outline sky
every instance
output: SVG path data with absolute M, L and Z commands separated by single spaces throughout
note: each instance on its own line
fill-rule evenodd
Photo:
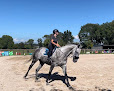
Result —
M 35 43 L 37 43 L 37 39 L 42 37 L 47 34 L 51 34 L 53 30 L 53 29 L 57 29 L 61 32 L 63 32 L 67 30 L 70 30 L 75 38 L 76 41 L 79 41 L 78 36 L 77 36 L 82 26 L 88 23 L 100 24 L 108 22 L 112 22 L 110 21 L 114 20 L 114 0 L 0 0 L 0 37 L 2 37 L 4 35 L 9 35 L 13 37 L 15 43 L 24 42 L 29 40 L 30 39 L 34 39 Z

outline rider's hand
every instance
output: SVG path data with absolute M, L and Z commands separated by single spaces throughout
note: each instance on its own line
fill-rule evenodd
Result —
M 60 47 L 62 47 L 58 44 L 55 46 Z

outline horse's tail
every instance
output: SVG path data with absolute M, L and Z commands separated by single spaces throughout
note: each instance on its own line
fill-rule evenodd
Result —
M 24 62 L 26 63 L 30 62 L 33 58 L 34 53 L 33 53 L 30 59 Z
M 30 59 L 25 62 L 26 63 L 30 62 L 34 57 L 35 56 L 35 52 L 37 49 L 32 53 L 32 54 Z
M 30 59 L 25 62 L 26 63 L 30 62 L 33 58 L 33 54 Z
M 27 63 L 31 61 L 31 60 L 35 58 L 35 53 L 41 49 L 39 48 L 37 48 L 32 54 L 31 58 L 24 63 Z

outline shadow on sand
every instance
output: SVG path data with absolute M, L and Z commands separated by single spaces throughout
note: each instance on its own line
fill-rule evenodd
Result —
M 65 76 L 62 76 L 58 74 L 58 72 L 53 73 L 55 74 L 51 74 L 49 83 L 50 83 L 56 80 L 60 80 L 67 86 L 66 82 L 65 81 Z M 39 79 L 42 78 L 43 78 L 47 79 L 48 75 L 49 74 L 39 73 L 38 75 Z M 76 79 L 76 77 L 72 77 L 68 76 L 68 79 L 72 80 L 70 81 L 75 81 Z M 35 74 L 31 75 L 28 75 L 27 79 L 34 78 L 35 78 Z
M 66 84 L 65 81 L 65 76 L 62 76 L 57 73 L 59 72 L 56 72 L 50 76 L 50 80 L 49 83 L 50 83 L 56 80 L 60 80 L 64 83 Z M 40 79 L 41 78 L 43 78 L 47 79 L 48 75 L 49 74 L 44 74 L 43 73 L 39 74 Z M 72 77 L 68 76 L 68 77 L 71 81 L 75 81 L 76 79 L 76 77 Z
M 50 76 L 50 82 L 48 83 L 50 83 L 56 80 L 60 80 L 67 86 L 66 82 L 65 81 L 65 76 L 62 76 L 57 73 L 59 72 L 56 72 Z M 94 91 L 113 91 L 109 89 L 104 89 L 99 87 L 95 87 Z M 49 74 L 40 73 L 39 75 L 39 79 L 42 78 L 43 78 L 47 79 L 48 75 Z M 31 74 L 33 75 L 28 75 L 28 78 L 26 79 L 35 78 L 35 74 Z M 76 79 L 76 77 L 72 77 L 68 76 L 68 77 L 71 81 L 75 81 Z M 77 90 L 73 89 L 72 91 L 92 91 L 90 90 Z M 52 89 L 51 91 L 63 91 L 61 90 L 56 90 Z M 32 91 L 31 89 L 30 91 Z

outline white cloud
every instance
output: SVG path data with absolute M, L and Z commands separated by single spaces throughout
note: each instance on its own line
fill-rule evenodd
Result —
M 80 40 L 78 35 L 74 36 L 74 42 L 79 42 Z
M 27 40 L 21 39 L 14 38 L 13 40 L 15 44 L 16 43 L 25 42 Z
M 38 43 L 37 40 L 33 40 L 35 41 L 33 42 L 37 44 Z
M 77 35 L 73 37 L 76 39 L 79 39 L 79 36 Z
M 14 38 L 14 40 L 13 38 L 14 43 L 26 42 L 29 40 L 21 39 Z M 37 44 L 37 40 L 33 40 L 35 41 L 33 42 Z

